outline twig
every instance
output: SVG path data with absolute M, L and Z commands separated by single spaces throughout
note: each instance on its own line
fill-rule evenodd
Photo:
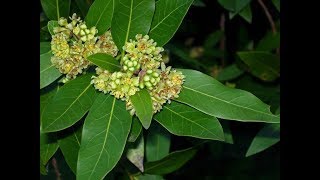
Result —
M 220 19 L 220 29 L 224 34 L 225 26 L 225 16 L 222 12 Z M 220 41 L 219 48 L 223 53 L 225 49 L 225 35 L 223 35 Z M 223 57 L 222 55 L 221 62 L 221 66 L 224 67 L 225 63 L 224 55 Z
M 265 15 L 266 15 L 272 29 L 272 32 L 275 34 L 277 32 L 276 27 L 271 15 L 268 10 L 264 3 L 263 4 L 263 0 L 258 0 L 258 2 L 263 9 L 265 13 Z
M 54 158 L 52 158 L 52 164 L 54 168 L 56 174 L 57 180 L 61 180 L 61 176 L 60 178 L 61 174 L 59 171 L 56 159 Z

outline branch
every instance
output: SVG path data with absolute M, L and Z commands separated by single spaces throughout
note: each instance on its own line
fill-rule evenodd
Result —
M 52 158 L 52 164 L 54 168 L 56 174 L 57 180 L 61 180 L 61 173 L 59 171 L 56 159 L 54 158 Z
M 224 34 L 225 27 L 225 16 L 222 12 L 220 19 L 220 29 Z M 223 35 L 223 36 L 220 41 L 219 47 L 221 51 L 224 51 L 225 49 L 225 35 Z M 224 67 L 225 63 L 224 56 L 222 56 L 221 61 L 222 65 L 220 66 Z
M 268 10 L 264 3 L 263 4 L 263 0 L 258 0 L 258 2 L 263 9 L 265 13 L 265 14 L 267 17 L 269 22 L 272 29 L 272 32 L 275 34 L 277 32 L 276 27 L 271 15 Z

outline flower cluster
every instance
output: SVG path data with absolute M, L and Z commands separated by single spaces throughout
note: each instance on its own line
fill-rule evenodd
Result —
M 153 103 L 153 109 L 154 113 L 160 111 L 166 102 L 170 103 L 171 99 L 177 98 L 181 90 L 184 79 L 184 75 L 180 72 L 175 70 L 171 70 L 171 67 L 165 67 L 161 53 L 164 49 L 161 47 L 156 47 L 157 43 L 147 35 L 143 36 L 139 34 L 135 36 L 135 40 L 130 39 L 123 47 L 123 54 L 120 63 L 122 67 L 120 71 L 111 73 L 98 67 L 96 70 L 97 76 L 93 76 L 91 83 L 94 84 L 95 88 L 105 93 L 109 93 L 113 95 L 117 98 L 126 101 L 126 107 L 130 112 L 131 115 L 135 114 L 135 110 L 129 97 L 133 95 L 138 91 L 142 89 L 147 89 L 151 96 Z
M 53 28 L 54 35 L 52 36 L 51 47 L 53 55 L 51 61 L 56 68 L 58 68 L 61 73 L 66 74 L 66 76 L 63 82 L 67 82 L 68 80 L 76 78 L 77 75 L 82 73 L 90 64 L 90 63 L 86 58 L 91 55 L 97 53 L 107 53 L 115 57 L 117 54 L 118 50 L 112 39 L 110 31 L 108 31 L 104 34 L 100 36 L 97 36 L 98 30 L 94 27 L 88 28 L 84 22 L 74 13 L 70 18 L 71 22 L 69 24 L 66 18 L 61 17 L 58 21 L 58 26 Z

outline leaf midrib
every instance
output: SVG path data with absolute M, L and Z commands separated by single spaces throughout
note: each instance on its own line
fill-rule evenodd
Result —
M 108 3 L 104 8 L 98 19 L 95 24 L 96 27 L 98 23 L 101 19 L 102 17 L 102 16 L 104 13 L 106 9 L 110 3 L 112 1 L 109 1 Z M 112 0 L 113 4 L 114 2 L 114 0 Z
M 98 160 L 97 160 L 95 165 L 90 174 L 90 175 L 88 179 L 91 179 L 91 175 L 92 176 L 94 171 L 95 171 L 97 165 L 100 160 L 102 153 L 103 149 L 104 150 L 106 143 L 107 138 L 109 133 L 111 121 L 112 121 L 113 114 L 115 103 L 116 98 L 114 97 L 113 96 L 113 101 L 110 113 L 109 120 L 109 121 L 106 128 L 106 135 L 104 140 L 103 145 L 99 154 Z M 111 97 L 110 95 L 108 98 Z
M 206 94 L 200 91 L 190 88 L 185 85 L 183 87 L 190 90 L 206 96 L 210 97 L 219 101 L 226 102 L 224 103 L 230 104 L 237 107 L 247 109 L 258 113 L 265 114 L 265 115 L 277 118 L 278 116 L 271 114 L 266 113 L 262 111 L 260 111 L 250 108 L 244 106 L 240 106 L 236 104 L 226 101 L 222 99 L 220 99 L 216 97 L 212 96 L 208 94 Z M 176 100 L 180 102 L 181 102 L 183 101 L 179 101 L 179 99 Z

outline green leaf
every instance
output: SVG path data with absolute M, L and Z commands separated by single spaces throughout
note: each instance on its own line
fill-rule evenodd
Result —
M 135 179 L 133 180 L 163 180 L 165 179 L 161 176 L 157 175 L 144 174 L 142 174 L 133 178 Z
M 91 55 L 86 58 L 94 64 L 102 68 L 103 69 L 113 72 L 115 71 L 119 71 L 121 67 L 119 61 L 118 62 L 115 58 L 108 54 L 102 53 L 98 53 Z
M 156 114 L 153 118 L 156 120 L 171 133 L 180 136 L 187 136 L 204 139 L 220 140 L 222 141 L 224 140 L 224 136 L 222 127 L 219 122 L 216 118 L 203 113 L 193 108 L 181 103 L 176 102 L 172 102 L 164 106 L 161 112 Z M 195 97 L 189 96 L 193 99 Z
M 146 89 L 144 89 L 137 92 L 132 96 L 130 96 L 130 99 L 136 111 L 136 115 L 137 115 L 142 125 L 145 129 L 148 129 L 151 123 L 153 114 L 153 110 L 152 101 L 151 97 L 149 93 Z
M 96 92 L 90 83 L 90 81 L 92 74 L 87 74 L 78 77 L 75 79 L 69 82 L 60 88 L 58 92 L 53 98 L 43 111 L 41 118 L 42 126 L 42 131 L 47 132 L 58 131 L 70 127 L 82 118 L 92 105 L 95 98 Z
M 225 141 L 227 143 L 232 144 L 234 143 L 232 134 L 230 129 L 229 124 L 227 121 L 220 121 L 223 129 Z
M 85 19 L 87 26 L 90 27 L 95 26 L 98 30 L 98 35 L 102 35 L 104 33 L 111 27 L 111 23 L 114 7 L 114 0 L 95 0 L 91 6 Z
M 224 35 L 224 32 L 220 30 L 218 30 L 214 32 L 209 35 L 206 39 L 204 43 L 204 48 L 208 51 L 212 50 L 212 49 L 220 40 Z
M 41 157 L 40 159 L 40 173 L 43 175 L 47 175 L 47 171 L 45 165 L 43 163 Z
M 52 52 L 50 51 L 46 53 L 40 55 L 40 89 L 41 89 L 47 86 L 53 82 L 61 76 L 61 74 L 58 69 L 57 70 L 51 62 Z
M 251 0 L 218 0 L 219 4 L 223 7 L 229 11 L 232 11 L 237 14 L 239 12 L 246 6 L 250 3 Z
M 77 175 L 77 180 L 103 179 L 115 166 L 119 160 L 123 152 L 130 129 L 131 125 L 131 117 L 129 113 L 125 108 L 125 102 L 118 100 L 113 96 L 100 93 L 92 106 L 84 124 L 82 135 L 81 145 L 78 158 Z
M 273 50 L 280 47 L 280 34 L 281 33 L 277 32 L 274 34 L 273 32 L 269 31 L 259 42 L 257 45 L 255 50 L 258 51 L 268 51 Z
M 162 46 L 166 44 L 173 36 L 177 30 L 181 23 L 189 8 L 193 2 L 193 0 L 160 0 L 156 2 L 156 8 L 154 16 L 152 21 L 151 28 L 149 34 L 152 39 L 156 42 L 157 42 L 157 46 Z
M 149 162 L 145 163 L 145 169 L 144 173 L 148 174 L 152 174 L 161 175 L 167 174 L 177 170 L 181 167 L 187 162 L 196 154 L 197 150 L 198 149 L 192 148 L 188 148 L 188 149 L 177 151 L 171 153 L 167 156 L 162 159 L 157 161 Z
M 142 134 L 139 139 L 139 141 L 137 141 L 129 147 L 127 151 L 126 156 L 130 162 L 132 162 L 142 173 L 144 170 L 143 164 L 144 160 L 144 139 Z
M 51 43 L 49 42 L 40 42 L 40 55 L 48 52 L 51 50 Z
M 244 70 L 240 69 L 236 64 L 231 64 L 233 65 L 230 65 L 221 70 L 216 78 L 217 80 L 221 81 L 225 81 L 232 80 L 238 77 L 244 73 Z
M 78 153 L 79 152 L 81 139 L 82 127 L 78 127 L 76 128 L 72 126 L 71 125 L 70 129 L 65 130 L 58 140 L 58 142 L 59 146 L 68 165 L 72 171 L 76 174 L 77 165 Z
M 84 16 L 86 15 L 88 11 L 90 6 L 89 1 L 85 0 L 75 0 L 75 1 L 83 16 Z
M 272 0 L 273 3 L 277 10 L 280 12 L 280 0 Z
M 70 8 L 71 0 L 41 0 L 41 4 L 44 12 L 49 19 L 52 20 L 57 20 L 61 17 L 69 18 L 68 17 Z
M 58 21 L 52 20 L 50 21 L 49 21 L 47 25 L 49 33 L 52 35 L 54 35 L 55 34 L 53 30 L 55 28 L 53 27 L 58 27 L 59 26 Z
M 130 132 L 128 139 L 128 142 L 135 142 L 136 140 L 139 136 L 142 130 L 142 126 L 139 120 L 135 115 L 132 119 L 132 124 Z
M 270 112 L 270 107 L 264 103 L 254 95 L 248 92 L 238 89 L 230 88 L 225 86 L 218 81 L 213 78 L 198 71 L 185 69 L 180 69 L 185 76 L 185 82 L 182 89 L 181 93 L 179 94 L 179 98 L 175 99 L 176 101 L 181 102 L 188 105 L 193 107 L 207 114 L 220 118 L 230 120 L 235 120 L 247 122 L 255 122 L 280 123 L 280 116 L 275 115 Z
M 280 125 L 279 123 L 277 124 L 267 124 L 261 129 L 253 140 L 246 154 L 246 158 L 247 157 L 260 152 L 270 147 L 280 141 Z
M 127 41 L 134 38 L 138 34 L 146 35 L 149 31 L 151 23 L 155 8 L 155 4 L 154 0 L 120 0 L 115 2 L 115 7 L 111 25 L 112 29 L 112 36 L 115 43 L 120 51 L 122 51 L 122 48 Z
M 250 70 L 251 73 L 262 80 L 267 81 L 273 81 L 280 77 L 280 61 L 279 56 L 269 53 L 270 52 L 257 51 L 251 52 L 253 51 L 249 51 L 247 52 L 239 52 L 237 53 L 240 58 L 243 62 L 249 66 Z
M 59 88 L 57 87 L 48 92 L 44 93 L 40 95 L 40 115 L 42 116 L 43 111 L 47 105 L 52 99 L 58 91 Z
M 160 126 L 156 126 L 156 124 L 154 124 L 149 128 L 146 142 L 146 160 L 149 161 L 155 161 L 159 160 L 163 158 L 169 154 L 170 144 L 170 134 L 166 131 Z
M 248 3 L 241 11 L 236 13 L 231 11 L 230 13 L 229 11 L 229 15 L 230 19 L 231 19 L 238 14 L 245 20 L 249 23 L 252 23 L 252 13 L 250 3 Z
M 47 163 L 50 159 L 55 153 L 58 150 L 59 146 L 56 139 L 56 134 L 49 133 L 44 133 L 40 132 L 40 158 L 42 161 L 43 165 L 46 165 Z

